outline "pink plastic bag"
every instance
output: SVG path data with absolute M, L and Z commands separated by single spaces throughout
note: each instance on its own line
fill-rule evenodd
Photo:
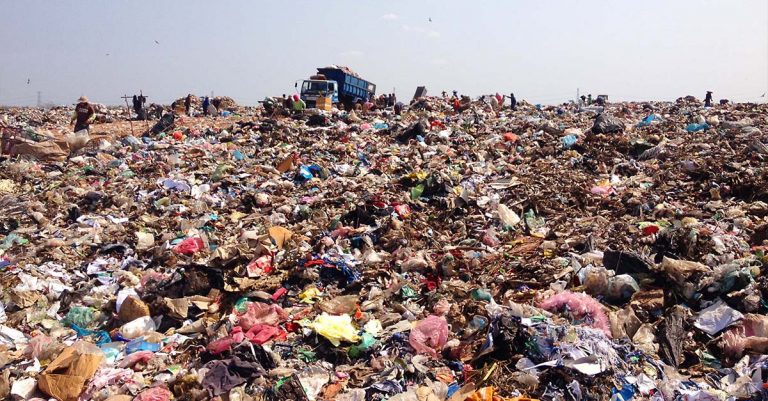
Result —
M 609 320 L 601 305 L 597 300 L 585 293 L 573 293 L 569 291 L 564 292 L 554 295 L 540 303 L 538 307 L 550 311 L 556 311 L 566 306 L 573 317 L 580 320 L 587 319 L 591 320 L 593 327 L 603 331 L 607 337 L 611 338 L 611 333 Z
M 207 349 L 211 354 L 216 355 L 231 349 L 232 345 L 240 342 L 235 342 L 232 336 L 224 337 L 220 339 L 213 341 L 207 345 Z M 240 329 L 238 326 L 236 329 Z
M 410 345 L 418 353 L 424 353 L 437 357 L 437 351 L 440 351 L 447 341 L 449 331 L 447 322 L 444 317 L 432 315 L 416 323 L 415 327 L 411 330 L 409 340 Z
M 405 204 L 400 204 L 395 206 L 394 205 L 394 210 L 398 215 L 401 218 L 405 218 L 409 217 L 412 213 L 412 211 L 409 205 Z
M 250 328 L 245 334 L 245 337 L 250 341 L 257 344 L 262 345 L 276 337 L 280 337 L 285 338 L 286 333 L 278 327 L 262 324 L 257 324 Z
M 265 254 L 253 260 L 248 264 L 246 268 L 248 273 L 248 277 L 260 277 L 267 274 L 271 273 L 274 269 L 272 263 L 272 256 Z
M 593 186 L 591 189 L 591 193 L 605 197 L 615 193 L 614 188 L 610 186 Z
M 271 326 L 276 326 L 288 319 L 287 315 L 280 306 L 273 304 L 271 305 L 258 302 L 252 302 L 247 304 L 247 308 L 245 313 L 239 315 L 239 324 L 243 329 L 248 330 L 256 324 L 265 324 Z
M 185 239 L 174 247 L 173 250 L 176 253 L 187 255 L 193 255 L 199 251 L 203 249 L 204 245 L 202 239 L 195 237 L 190 237 Z
M 31 338 L 23 354 L 30 359 L 54 359 L 57 355 L 64 347 L 64 345 L 56 341 L 52 338 L 46 335 L 39 335 Z
M 172 393 L 168 389 L 161 387 L 156 387 L 145 390 L 132 400 L 134 401 L 168 401 L 172 398 Z
M 500 241 L 497 236 L 496 232 L 493 227 L 492 227 L 485 231 L 481 239 L 482 243 L 488 246 L 492 247 L 496 247 L 500 245 Z
M 208 344 L 207 348 L 210 353 L 216 355 L 231 349 L 233 345 L 240 344 L 245 338 L 252 342 L 261 345 L 275 338 L 285 339 L 287 333 L 278 327 L 262 324 L 254 324 L 247 332 L 243 332 L 243 328 L 236 325 L 228 336 L 215 340 Z
M 132 367 L 136 364 L 140 362 L 144 363 L 153 358 L 155 352 L 149 351 L 139 351 L 126 356 L 118 365 L 121 368 L 127 368 Z

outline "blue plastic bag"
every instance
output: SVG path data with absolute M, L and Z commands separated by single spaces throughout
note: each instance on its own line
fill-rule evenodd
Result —
M 567 135 L 561 138 L 562 145 L 564 149 L 569 149 L 578 142 L 578 138 L 576 135 L 570 134 L 572 135 Z
M 126 354 L 130 354 L 141 351 L 148 351 L 155 352 L 159 351 L 161 347 L 159 343 L 153 343 L 145 341 L 142 336 L 129 342 L 126 346 L 125 350 Z
M 70 327 L 76 332 L 78 337 L 87 337 L 91 336 L 94 337 L 96 344 L 100 345 L 112 342 L 112 340 L 107 332 L 102 330 L 89 330 L 81 327 L 76 324 L 70 324 Z
M 636 390 L 634 386 L 624 381 L 621 391 L 614 387 L 612 390 L 612 395 L 611 400 L 622 401 L 628 401 L 634 397 Z
M 300 181 L 307 181 L 313 178 L 313 175 L 308 166 L 302 165 L 301 165 L 298 172 L 296 176 L 296 179 Z
M 649 126 L 651 125 L 653 121 L 660 121 L 661 119 L 655 114 L 650 114 L 637 124 L 638 127 L 642 127 Z
M 702 131 L 707 129 L 711 126 L 705 123 L 702 124 L 692 123 L 687 125 L 686 130 L 689 132 L 693 132 Z

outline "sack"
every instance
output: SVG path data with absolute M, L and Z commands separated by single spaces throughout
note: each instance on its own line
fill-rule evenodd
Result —
M 64 161 L 69 154 L 53 141 L 36 142 L 23 140 L 13 148 L 14 155 L 26 155 L 43 162 L 47 162 Z
M 619 119 L 615 117 L 608 114 L 603 113 L 598 115 L 592 128 L 592 132 L 597 134 L 604 133 L 606 134 L 611 133 L 619 133 L 624 131 L 625 127 L 624 123 Z

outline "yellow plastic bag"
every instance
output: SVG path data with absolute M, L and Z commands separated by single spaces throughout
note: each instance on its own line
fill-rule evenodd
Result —
M 334 316 L 323 313 L 308 325 L 318 334 L 321 335 L 330 341 L 335 346 L 339 346 L 341 341 L 355 343 L 360 341 L 360 337 L 357 335 L 358 329 L 353 326 L 351 316 L 347 315 L 342 315 Z

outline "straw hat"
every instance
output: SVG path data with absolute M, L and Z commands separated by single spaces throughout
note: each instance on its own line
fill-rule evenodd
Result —
M 88 98 L 84 95 L 82 96 L 78 99 L 78 102 L 88 102 Z

